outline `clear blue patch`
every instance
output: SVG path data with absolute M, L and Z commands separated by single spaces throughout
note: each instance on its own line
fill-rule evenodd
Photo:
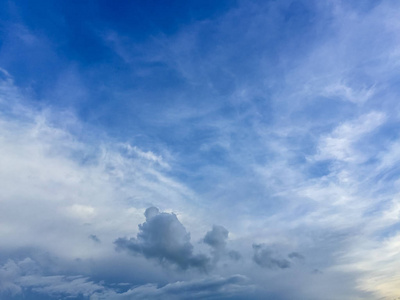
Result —
M 330 171 L 331 161 L 329 161 L 325 160 L 327 161 L 322 161 L 314 163 L 308 166 L 307 171 L 308 176 L 311 178 L 315 178 L 322 177 L 328 175 L 329 175 Z

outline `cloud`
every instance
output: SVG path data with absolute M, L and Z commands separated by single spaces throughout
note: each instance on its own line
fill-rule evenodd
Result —
M 214 257 L 215 263 L 221 256 L 226 255 L 233 260 L 239 260 L 241 256 L 239 252 L 232 250 L 228 251 L 226 245 L 227 247 L 227 241 L 229 234 L 228 230 L 222 226 L 218 225 L 213 225 L 212 230 L 207 232 L 203 240 L 204 243 L 209 245 L 213 250 Z
M 101 243 L 101 241 L 96 235 L 92 234 L 90 236 L 89 234 L 89 239 L 90 239 L 95 242 L 97 243 Z
M 180 281 L 168 284 L 162 287 L 159 287 L 154 284 L 148 284 L 131 289 L 124 293 L 117 293 L 113 291 L 107 291 L 103 293 L 98 293 L 92 296 L 90 300 L 111 299 L 195 299 L 243 299 L 243 297 L 251 297 L 251 295 L 254 291 L 254 286 L 248 284 L 248 280 L 245 276 L 239 275 L 233 275 L 228 277 L 212 276 L 204 279 L 188 281 Z
M 319 299 L 333 289 L 336 298 L 355 299 L 354 292 L 366 288 L 396 293 L 398 250 L 397 237 L 389 238 L 398 229 L 391 227 L 398 219 L 398 210 L 391 203 L 399 189 L 398 94 L 399 36 L 398 5 L 391 1 L 376 3 L 367 9 L 355 9 L 360 5 L 336 1 L 303 3 L 306 10 L 304 18 L 289 9 L 293 1 L 254 1 L 248 6 L 242 0 L 233 10 L 219 18 L 207 20 L 180 27 L 176 34 L 151 37 L 143 44 L 109 24 L 120 39 L 122 51 L 128 56 L 128 65 L 109 63 L 89 69 L 75 59 L 73 63 L 79 71 L 68 76 L 30 50 L 25 58 L 15 57 L 15 46 L 40 43 L 41 37 L 34 39 L 25 33 L 39 32 L 26 27 L 26 32 L 6 30 L 8 41 L 2 49 L 2 64 L 9 69 L 4 56 L 15 66 L 38 64 L 41 68 L 31 68 L 27 80 L 30 84 L 20 95 L 9 79 L 1 83 L 0 116 L 1 244 L 10 254 L 23 247 L 37 247 L 68 260 L 91 258 L 96 266 L 105 261 L 125 279 L 138 276 L 142 283 L 149 282 L 152 290 L 178 279 L 165 276 L 193 276 L 196 282 L 204 274 L 161 271 L 142 257 L 184 268 L 192 268 L 190 261 L 196 255 L 186 231 L 175 230 L 178 241 L 169 239 L 183 255 L 183 262 L 174 256 L 166 256 L 169 248 L 149 237 L 151 230 L 139 228 L 139 236 L 131 228 L 132 224 L 143 223 L 142 210 L 152 204 L 164 209 L 180 209 L 179 219 L 191 234 L 192 240 L 200 240 L 215 220 L 235 232 L 235 244 L 249 258 L 228 266 L 215 266 L 213 272 L 227 276 L 240 272 L 254 278 L 259 277 L 260 287 L 274 281 L 277 287 L 291 274 L 293 289 L 300 294 L 309 289 L 308 299 Z M 31 91 L 43 100 L 32 101 L 34 107 L 40 107 L 47 100 L 55 110 L 69 103 L 86 122 L 87 128 L 58 114 L 38 112 L 19 105 L 18 101 Z M 227 229 L 211 229 L 198 247 L 210 247 L 212 254 L 238 259 L 238 252 L 230 251 Z M 277 253 L 265 246 L 245 251 L 252 241 L 296 244 L 307 259 L 307 264 L 299 264 L 299 255 Z M 112 242 L 130 233 L 136 239 L 123 239 L 125 250 L 140 255 L 136 258 L 116 254 Z M 324 271 L 317 284 L 306 276 L 306 267 Z M 111 141 L 88 128 L 97 125 L 113 136 Z M 181 74 L 182 82 L 176 85 L 167 80 L 175 73 Z M 12 281 L 6 281 L 9 291 L 18 292 L 19 286 Z M 44 75 L 46 71 L 60 83 L 50 85 Z M 266 272 L 264 268 L 280 268 L 287 265 L 286 272 Z M 103 26 L 90 21 L 94 32 L 102 32 Z M 161 213 L 152 209 L 145 218 L 154 218 Z M 94 233 L 101 238 L 101 245 L 87 236 Z M 90 269 L 99 279 L 106 273 Z M 32 23 L 23 16 L 14 22 Z M 364 269 L 365 277 L 352 272 Z M 37 46 L 42 58 L 49 56 Z M 40 90 L 55 90 L 50 96 Z M 334 272 L 337 279 L 325 279 Z M 22 39 L 23 43 L 11 43 L 15 39 Z M 178 180 L 193 188 L 193 193 Z M 339 295 L 348 288 L 347 297 Z M 60 44 L 55 39 L 48 46 Z M 5 71 L 0 77 L 10 78 Z
M 23 93 L 16 86 L 12 77 L 5 71 L 1 71 L 0 90 L 0 160 L 1 204 L 0 217 L 2 224 L 0 243 L 12 253 L 23 247 L 35 247 L 64 258 L 72 259 L 106 255 L 114 250 L 110 246 L 116 237 L 125 235 L 130 231 L 132 218 L 142 221 L 141 209 L 152 203 L 173 207 L 184 201 L 190 201 L 194 195 L 191 190 L 164 172 L 165 166 L 159 165 L 168 162 L 156 154 L 126 143 L 116 143 L 92 127 L 81 131 L 84 126 L 71 112 L 35 106 L 30 103 L 29 95 Z M 101 238 L 102 244 L 95 243 L 87 237 L 95 232 Z M 156 163 L 152 163 L 155 158 L 160 160 Z
M 228 298 L 230 299 L 241 298 L 245 293 L 248 295 L 256 289 L 249 283 L 249 279 L 245 276 L 236 274 L 227 277 L 217 276 L 211 276 L 204 278 L 185 281 L 177 281 L 161 286 L 157 284 L 150 283 L 129 288 L 132 284 L 122 283 L 118 283 L 111 285 L 107 285 L 103 282 L 96 283 L 88 277 L 77 275 L 46 275 L 40 265 L 29 257 L 22 260 L 10 260 L 2 265 L 0 265 L 0 298 L 15 299 L 71 299 L 82 298 L 94 300 L 108 299 L 205 299 L 203 298 L 222 299 Z
M 242 256 L 239 252 L 234 250 L 230 250 L 228 253 L 228 257 L 231 259 L 236 261 L 241 259 L 242 257 Z
M 288 256 L 291 260 L 292 259 L 304 260 L 304 256 L 301 254 L 297 252 L 290 252 L 292 253 L 288 254 Z
M 10 260 L 1 266 L 0 267 L 0 295 L 13 298 L 19 295 L 24 295 L 29 298 L 29 292 L 37 293 L 59 298 L 64 296 L 67 297 L 75 297 L 82 296 L 87 297 L 93 294 L 94 292 L 104 290 L 103 286 L 92 281 L 90 281 L 88 277 L 80 276 L 50 275 L 43 275 L 40 267 L 36 262 L 29 258 L 18 261 Z
M 226 241 L 228 237 L 229 233 L 229 231 L 222 226 L 220 226 L 214 225 L 211 231 L 207 232 L 204 238 L 204 243 L 205 243 L 209 245 L 215 249 L 224 249 L 226 246 Z
M 371 132 L 384 123 L 386 114 L 378 112 L 372 112 L 361 116 L 356 120 L 344 123 L 340 125 L 330 134 L 321 138 L 318 148 L 319 152 L 316 158 L 319 159 L 334 159 L 339 161 L 358 162 L 362 162 L 366 159 L 364 151 L 357 151 L 355 144 Z
M 145 212 L 146 220 L 143 224 L 139 225 L 139 232 L 136 238 L 119 238 L 114 242 L 118 249 L 122 249 L 134 254 L 141 254 L 149 259 L 155 259 L 162 264 L 169 263 L 175 265 L 184 270 L 192 267 L 202 270 L 206 270 L 209 265 L 209 258 L 204 255 L 193 255 L 193 246 L 190 241 L 190 235 L 174 213 L 160 213 L 158 209 L 154 207 L 149 207 Z
M 254 252 L 253 261 L 258 265 L 261 267 L 269 269 L 275 269 L 277 268 L 282 269 L 286 269 L 290 267 L 291 265 L 290 261 L 284 258 L 279 258 L 275 257 L 275 255 L 272 251 L 272 250 L 265 248 L 265 245 L 259 244 L 253 244 L 253 248 Z

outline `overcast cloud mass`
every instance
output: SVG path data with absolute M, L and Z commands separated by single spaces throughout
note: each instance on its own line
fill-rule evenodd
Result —
M 393 0 L 307 0 L 259 1 L 255 0 L 131 1 L 97 1 L 5 0 L 0 6 L 0 299 L 235 299 L 310 300 L 399 299 L 400 292 L 400 2 Z

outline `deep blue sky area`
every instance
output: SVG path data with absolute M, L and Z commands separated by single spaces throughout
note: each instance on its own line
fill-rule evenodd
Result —
M 99 65 L 109 71 L 122 74 L 127 68 L 116 54 L 105 44 L 101 35 L 106 31 L 115 31 L 124 36 L 128 37 L 132 43 L 143 43 L 155 36 L 163 35 L 168 36 L 175 34 L 182 27 L 211 18 L 215 18 L 235 6 L 235 1 L 120 1 L 63 1 L 59 2 L 49 1 L 34 2 L 30 1 L 21 1 L 13 2 L 3 2 L 2 9 L 2 39 L 4 47 L 11 46 L 15 55 L 20 57 L 14 61 L 8 61 L 8 69 L 19 73 L 19 82 L 24 86 L 36 80 L 38 85 L 35 91 L 40 95 L 41 88 L 45 85 L 42 81 L 46 81 L 55 76 L 70 63 L 74 62 L 79 68 L 93 67 Z M 15 45 L 17 42 L 11 32 L 7 31 L 7 26 L 14 25 L 16 21 L 46 41 L 50 49 L 34 49 L 28 45 Z M 21 56 L 19 52 L 30 54 L 30 58 L 34 58 L 37 62 L 32 65 L 32 61 L 21 61 Z M 101 73 L 97 76 L 106 76 Z M 104 80 L 109 78 L 98 78 Z
M 276 300 L 397 299 L 400 295 L 398 284 L 400 264 L 400 196 L 400 133 L 399 71 L 400 59 L 400 3 L 396 1 L 293 0 L 273 1 L 245 0 L 95 1 L 5 0 L 0 3 L 0 192 L 0 299 L 265 299 Z

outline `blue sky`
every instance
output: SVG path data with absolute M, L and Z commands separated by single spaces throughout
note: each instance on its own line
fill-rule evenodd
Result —
M 22 1 L 3 1 L 0 5 L 0 229 L 0 298 L 15 299 L 393 299 L 399 298 L 400 263 L 400 133 L 399 71 L 400 61 L 400 4 L 396 1 L 207 1 Z

